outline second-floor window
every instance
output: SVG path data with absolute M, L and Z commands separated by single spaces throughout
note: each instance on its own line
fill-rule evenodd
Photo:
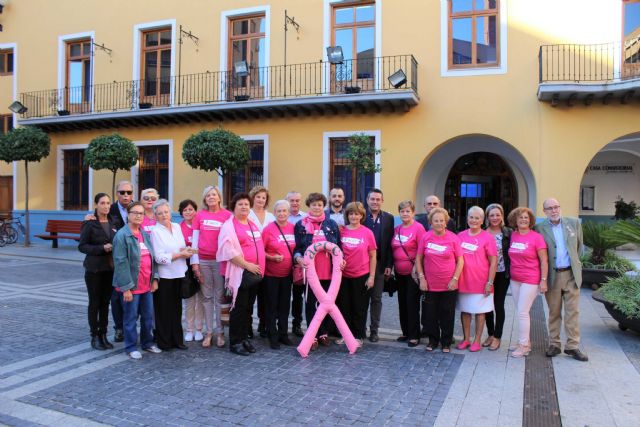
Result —
M 166 28 L 142 32 L 142 62 L 141 103 L 150 103 L 153 105 L 168 105 L 170 100 L 171 80 L 171 50 L 172 38 L 171 29 Z
M 9 132 L 13 129 L 13 115 L 9 114 L 7 115 L 0 115 L 0 135 L 5 134 Z
M 138 170 L 138 193 L 147 188 L 155 188 L 158 192 L 161 198 L 169 199 L 169 145 L 158 145 L 156 146 L 147 146 L 139 147 Z
M 66 56 L 66 101 L 68 110 L 77 110 L 81 104 L 89 102 L 91 90 L 91 46 L 91 39 L 80 40 L 67 43 Z
M 622 51 L 623 59 L 623 78 L 630 78 L 640 76 L 640 0 L 625 0 L 623 4 L 623 47 Z
M 373 84 L 375 65 L 375 6 L 373 2 L 365 3 L 360 3 L 335 6 L 332 11 L 332 46 L 341 46 L 344 58 L 344 64 L 335 66 L 335 78 L 338 88 L 335 89 L 340 92 L 341 86 L 357 86 L 364 89 Z
M 89 172 L 88 167 L 84 163 L 84 149 L 66 150 L 63 152 L 64 160 L 64 191 L 63 210 L 88 210 L 88 182 Z
M 250 153 L 250 160 L 244 168 L 230 172 L 228 177 L 225 177 L 224 192 L 224 197 L 227 204 L 233 195 L 239 192 L 247 192 L 256 185 L 263 185 L 264 181 L 264 142 L 260 140 L 258 141 L 247 141 L 248 146 Z
M 0 50 L 0 75 L 13 75 L 13 63 L 14 59 L 13 50 L 10 49 L 6 50 Z
M 262 98 L 266 80 L 266 70 L 261 67 L 266 67 L 265 27 L 266 23 L 264 14 L 255 16 L 234 18 L 230 20 L 229 52 L 230 52 L 228 68 L 233 74 L 232 82 L 233 86 L 232 94 L 236 96 L 248 95 L 252 98 Z M 235 63 L 246 61 L 249 67 L 248 75 L 236 75 L 235 70 Z
M 350 143 L 348 138 L 330 138 L 330 161 L 329 188 L 339 187 L 343 188 L 345 195 L 345 204 L 352 201 L 359 201 L 364 203 L 369 190 L 375 186 L 375 175 L 372 173 L 364 173 L 356 169 L 352 166 L 347 158 Z M 371 137 L 371 144 L 374 145 L 374 139 Z
M 497 67 L 500 63 L 499 52 L 499 0 L 448 0 L 449 29 L 448 33 L 449 53 L 449 68 Z

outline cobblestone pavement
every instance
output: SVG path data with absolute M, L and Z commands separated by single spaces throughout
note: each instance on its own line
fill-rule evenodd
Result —
M 413 350 L 394 342 L 398 333 L 396 299 L 386 297 L 381 334 L 383 340 L 378 344 L 367 343 L 356 355 L 350 356 L 344 347 L 335 346 L 315 352 L 303 360 L 293 348 L 270 350 L 260 338 L 255 340 L 259 353 L 245 358 L 232 355 L 225 349 L 205 349 L 193 342 L 188 351 L 171 351 L 158 355 L 144 354 L 142 361 L 131 361 L 123 354 L 121 343 L 113 351 L 99 352 L 90 349 L 86 319 L 86 294 L 81 263 L 76 262 L 0 257 L 0 401 L 0 424 L 13 425 L 223 425 L 293 425 L 297 424 L 332 425 L 433 425 L 465 356 L 458 354 L 426 353 L 423 346 Z

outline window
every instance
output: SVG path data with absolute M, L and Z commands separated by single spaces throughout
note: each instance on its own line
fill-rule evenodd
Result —
M 236 170 L 229 173 L 229 177 L 225 180 L 224 191 L 224 197 L 227 203 L 233 195 L 239 192 L 247 192 L 255 186 L 264 184 L 264 141 L 247 141 L 248 146 L 250 153 L 250 159 L 247 165 L 242 169 Z
M 364 90 L 373 89 L 375 64 L 375 3 L 360 3 L 336 6 L 332 10 L 332 35 L 331 44 L 342 48 L 345 63 L 333 66 L 335 82 L 334 91 L 341 91 L 345 87 L 359 87 Z
M 67 150 L 63 151 L 64 165 L 64 189 L 63 210 L 87 210 L 89 205 L 88 203 L 89 193 L 89 169 L 84 163 L 84 149 L 79 149 L 75 150 Z
M 580 198 L 581 210 L 586 211 L 595 211 L 595 186 L 582 186 L 581 189 Z
M 159 106 L 168 105 L 170 101 L 171 79 L 171 54 L 172 34 L 170 28 L 166 28 L 142 32 L 142 69 L 141 96 L 140 103 Z
M 155 188 L 158 192 L 161 198 L 169 198 L 169 145 L 159 145 L 157 146 L 147 146 L 139 147 L 138 170 L 138 199 L 142 190 L 148 188 Z
M 330 159 L 329 188 L 338 187 L 343 187 L 345 194 L 345 203 L 353 201 L 358 201 L 365 202 L 367 192 L 375 186 L 375 177 L 373 173 L 364 174 L 356 170 L 352 167 L 347 159 L 349 144 L 348 138 L 330 138 Z M 374 145 L 374 138 L 371 136 L 371 144 Z
M 231 79 L 232 89 L 229 93 L 236 97 L 248 95 L 253 98 L 262 98 L 267 76 L 265 67 L 266 63 L 266 47 L 265 30 L 266 20 L 264 15 L 256 15 L 252 16 L 230 19 L 229 53 L 230 52 L 228 68 L 234 77 Z M 245 60 L 249 67 L 247 75 L 242 76 L 234 74 L 234 64 Z
M 623 49 L 622 53 L 623 57 L 623 78 L 627 78 L 640 76 L 640 0 L 626 0 L 623 4 Z
M 5 134 L 9 132 L 13 129 L 13 117 L 10 113 L 9 115 L 0 115 L 0 135 Z
M 484 184 L 480 183 L 462 182 L 460 192 L 460 197 L 465 198 L 479 198 L 483 197 L 483 193 L 482 188 Z
M 65 84 L 66 98 L 66 109 L 75 112 L 83 112 L 88 106 L 90 100 L 91 88 L 91 71 L 92 43 L 90 39 L 67 42 L 66 49 L 66 80 Z
M 499 0 L 448 0 L 448 7 L 449 21 L 448 30 L 449 55 L 448 62 L 449 68 L 497 67 L 500 63 L 498 42 L 499 38 Z
M 13 50 L 0 50 L 0 75 L 13 75 L 13 63 L 14 59 Z

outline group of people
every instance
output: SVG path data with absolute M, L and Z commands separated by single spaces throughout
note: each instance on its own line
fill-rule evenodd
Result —
M 141 359 L 140 349 L 156 354 L 169 349 L 188 349 L 184 342 L 201 341 L 203 347 L 227 346 L 222 319 L 223 303 L 230 296 L 228 347 L 233 354 L 247 356 L 257 351 L 252 343 L 254 306 L 257 300 L 258 332 L 273 349 L 294 345 L 289 336 L 289 316 L 293 317 L 291 333 L 302 338 L 302 308 L 308 325 L 316 312 L 317 297 L 305 286 L 307 263 L 313 261 L 321 286 L 328 291 L 333 270 L 330 254 L 321 252 L 311 261 L 304 255 L 309 246 L 323 242 L 335 243 L 343 250 L 342 281 L 337 304 L 355 338 L 363 345 L 365 339 L 377 343 L 385 282 L 396 281 L 401 333 L 397 340 L 415 348 L 426 337 L 426 351 L 451 352 L 456 308 L 460 311 L 464 337 L 456 348 L 476 352 L 484 347 L 494 351 L 500 348 L 505 317 L 505 300 L 509 286 L 515 301 L 519 338 L 510 355 L 523 358 L 531 352 L 529 311 L 538 294 L 544 294 L 549 307 L 549 358 L 561 353 L 560 331 L 563 307 L 567 340 L 564 352 L 581 361 L 588 358 L 579 348 L 579 290 L 581 282 L 579 254 L 582 250 L 582 233 L 579 220 L 562 217 L 558 200 L 548 198 L 543 206 L 547 219 L 539 224 L 530 208 L 518 207 L 506 216 L 501 204 L 469 208 L 466 227 L 459 233 L 437 196 L 428 196 L 424 201 L 425 215 L 416 216 L 416 205 L 409 199 L 398 204 L 399 225 L 395 226 L 395 216 L 383 210 L 384 196 L 378 188 L 370 190 L 364 204 L 357 201 L 346 204 L 342 188 L 332 188 L 328 196 L 313 192 L 304 199 L 308 211 L 302 212 L 302 195 L 294 190 L 275 202 L 270 213 L 270 191 L 261 185 L 234 195 L 225 207 L 218 187 L 205 187 L 200 207 L 194 200 L 183 200 L 177 208 L 183 220 L 179 225 L 171 221 L 171 205 L 153 189 L 142 190 L 140 201 L 133 201 L 133 186 L 126 180 L 118 184 L 115 204 L 105 192 L 95 195 L 95 211 L 84 221 L 78 250 L 85 253 L 85 277 L 89 298 L 88 314 L 92 347 L 99 350 L 113 348 L 107 337 L 108 309 L 111 304 L 116 343 L 124 340 L 125 350 L 132 359 Z M 345 343 L 330 317 L 323 319 L 311 348 Z M 186 332 L 182 328 L 183 308 L 181 289 L 185 277 L 192 277 L 199 282 L 199 291 L 184 301 Z M 476 321 L 473 338 L 471 332 L 472 319 Z M 486 324 L 488 338 L 482 340 Z

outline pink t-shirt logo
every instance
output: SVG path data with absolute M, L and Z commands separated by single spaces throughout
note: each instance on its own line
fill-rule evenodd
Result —
M 341 240 L 343 244 L 353 247 L 356 247 L 365 241 L 362 239 L 350 237 L 343 237 Z
M 146 246 L 144 242 L 139 242 L 139 244 L 141 252 L 143 251 L 147 251 L 148 253 L 148 248 Z
M 428 253 L 435 254 L 443 254 L 446 250 L 447 248 L 448 247 L 430 242 L 427 244 L 428 252 Z
M 261 234 L 260 231 L 254 231 L 246 230 L 247 235 L 251 238 L 258 240 L 261 238 Z
M 413 233 L 411 233 L 407 235 L 396 234 L 394 237 L 395 240 L 401 242 L 402 244 L 406 244 L 413 236 Z
M 516 252 L 521 252 L 525 251 L 528 247 L 528 243 L 512 242 L 510 246 L 510 249 L 512 249 Z
M 285 234 L 286 242 L 295 242 L 295 236 L 291 234 Z M 281 243 L 285 241 L 282 235 L 281 235 L 277 237 L 278 241 L 279 242 Z
M 462 242 L 461 245 L 462 248 L 468 251 L 472 252 L 476 252 L 478 249 L 478 245 L 466 242 Z
M 203 230 L 218 230 L 222 227 L 222 222 L 215 220 L 205 219 L 201 222 Z

